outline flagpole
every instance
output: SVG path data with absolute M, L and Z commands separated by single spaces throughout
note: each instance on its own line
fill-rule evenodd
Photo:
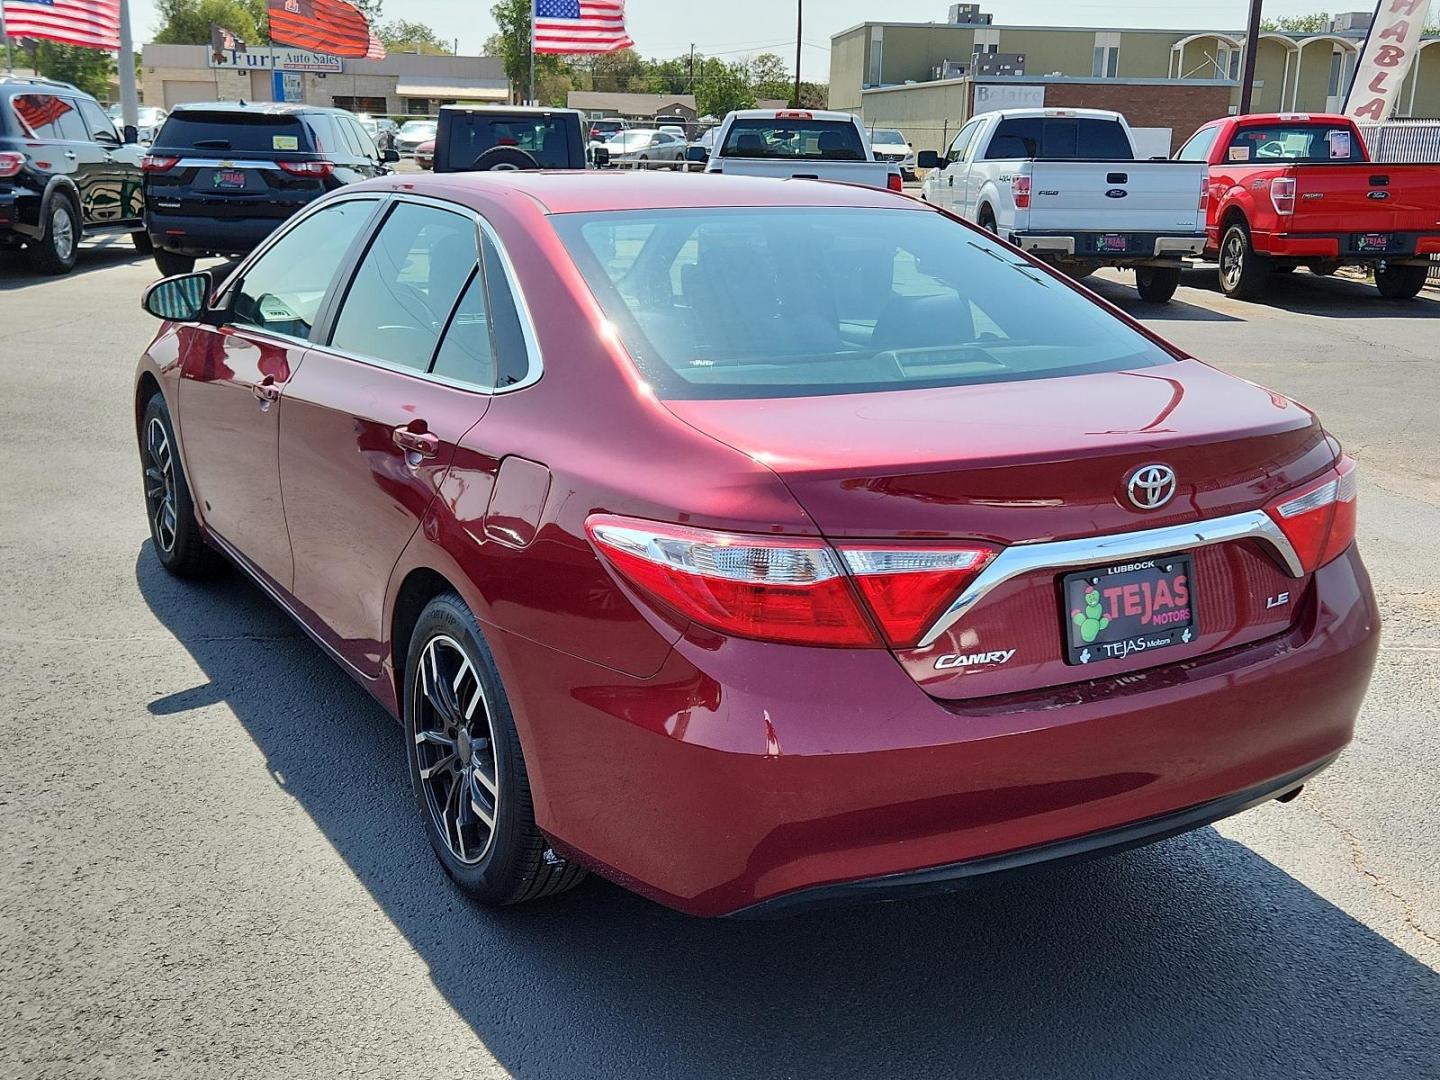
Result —
M 529 98 L 527 104 L 534 104 L 535 94 L 535 29 L 536 7 L 537 0 L 531 0 L 531 13 L 529 43 L 529 62 L 528 66 L 529 86 Z
M 0 40 L 3 40 L 5 48 L 5 68 L 7 74 L 13 74 L 13 51 L 11 41 L 5 29 L 3 5 L 3 0 L 0 0 Z
M 138 95 L 136 81 L 134 46 L 130 20 L 129 0 L 119 0 L 119 49 L 117 63 L 122 112 L 122 129 L 138 129 Z

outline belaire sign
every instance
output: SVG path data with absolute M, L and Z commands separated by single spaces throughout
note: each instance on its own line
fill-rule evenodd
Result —
M 254 46 L 247 50 L 210 51 L 209 64 L 212 68 L 222 68 L 252 70 L 276 70 L 297 72 L 340 73 L 343 69 L 341 58 L 330 54 L 292 47 L 280 47 Z
M 1430 0 L 1380 0 L 1357 65 L 1344 108 L 1345 114 L 1357 122 L 1382 122 L 1391 116 L 1398 100 L 1399 91 L 1417 55 Z

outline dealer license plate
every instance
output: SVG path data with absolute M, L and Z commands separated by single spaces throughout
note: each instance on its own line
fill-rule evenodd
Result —
M 241 170 L 217 170 L 213 175 L 212 182 L 215 189 L 244 189 L 246 185 L 246 173 Z
M 1065 575 L 1062 580 L 1063 616 L 1067 663 L 1078 665 L 1125 658 L 1133 654 L 1190 643 L 1197 633 L 1192 556 L 1174 555 L 1137 560 Z
M 1110 252 L 1124 252 L 1128 250 L 1128 237 L 1123 234 L 1103 234 L 1099 239 L 1099 250 Z
M 1357 235 L 1355 241 L 1357 250 L 1363 252 L 1385 252 L 1391 247 L 1392 234 L 1367 233 Z

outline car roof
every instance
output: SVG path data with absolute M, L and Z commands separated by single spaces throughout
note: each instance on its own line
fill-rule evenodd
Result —
M 300 103 L 246 102 L 218 101 L 214 102 L 196 102 L 176 104 L 171 111 L 175 113 L 198 111 L 219 113 L 291 115 L 320 113 L 335 114 L 346 111 L 333 108 Z
M 447 104 L 440 107 L 441 112 L 451 111 L 472 112 L 491 114 L 536 115 L 570 115 L 581 116 L 580 110 L 559 107 L 482 105 Z
M 431 174 L 396 174 L 365 183 L 364 187 L 408 191 L 478 206 L 488 200 L 520 194 L 531 199 L 545 212 L 554 214 L 629 210 L 779 206 L 860 207 L 925 210 L 926 205 L 910 197 L 860 185 L 801 179 L 617 170 L 538 170 L 534 171 Z
M 803 118 L 801 114 L 814 120 L 855 122 L 856 118 L 853 114 L 845 112 L 811 109 L 787 109 L 754 109 L 736 110 L 730 115 L 737 119 L 796 119 Z

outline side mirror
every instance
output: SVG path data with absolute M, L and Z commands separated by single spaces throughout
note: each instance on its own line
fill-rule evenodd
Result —
M 923 150 L 918 152 L 917 159 L 917 167 L 924 169 L 933 169 L 941 167 L 941 160 L 937 151 L 931 150 Z
M 595 167 L 600 168 L 608 167 L 611 159 L 610 151 L 604 146 L 592 148 L 592 160 Z
M 686 160 L 691 163 L 698 163 L 702 164 L 708 161 L 709 155 L 704 146 L 692 145 L 687 147 L 686 154 Z
M 382 163 L 389 164 L 397 163 L 401 160 L 399 152 L 390 148 L 381 150 L 381 159 Z
M 194 321 L 199 319 L 206 309 L 207 301 L 212 289 L 212 278 L 209 270 L 170 277 L 155 282 L 147 288 L 142 299 L 142 306 L 149 314 L 160 319 L 175 321 Z

